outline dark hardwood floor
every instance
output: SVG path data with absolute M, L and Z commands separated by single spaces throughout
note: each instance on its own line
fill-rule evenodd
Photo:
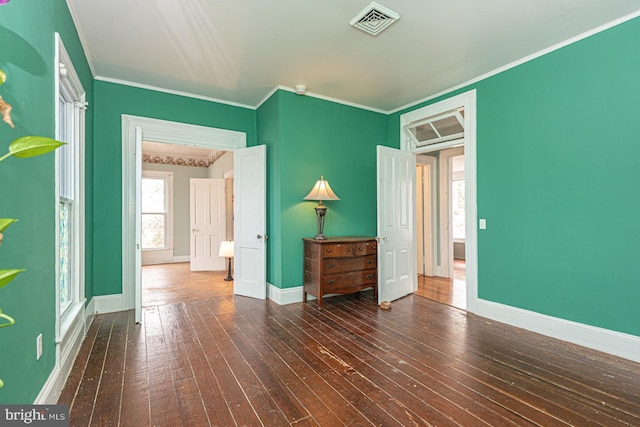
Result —
M 448 278 L 418 275 L 418 288 L 415 294 L 431 299 L 438 302 L 466 310 L 466 265 L 464 260 L 454 259 L 454 273 L 453 278 Z
M 413 294 L 393 303 L 391 310 L 380 310 L 368 293 L 328 298 L 320 311 L 314 302 L 279 306 L 272 302 L 228 296 L 144 308 L 142 325 L 135 325 L 132 312 L 98 315 L 94 320 L 59 401 L 71 405 L 71 426 L 212 426 L 320 426 L 423 426 L 640 426 L 640 368 L 639 364 L 493 322 Z
M 190 263 L 181 263 L 150 265 L 142 266 L 142 306 L 145 307 L 201 300 L 216 297 L 233 295 L 233 282 L 223 281 L 227 275 L 227 271 L 190 271 Z

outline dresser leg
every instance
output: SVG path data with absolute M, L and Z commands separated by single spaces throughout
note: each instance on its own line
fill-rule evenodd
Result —
M 303 292 L 303 302 L 306 303 L 307 301 L 307 292 Z
M 321 309 L 322 307 L 322 295 L 318 297 L 318 308 Z

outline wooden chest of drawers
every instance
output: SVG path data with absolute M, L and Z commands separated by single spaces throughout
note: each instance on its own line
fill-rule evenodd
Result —
M 318 306 L 322 308 L 322 296 L 329 294 L 347 294 L 357 292 L 369 288 L 373 288 L 375 301 L 377 304 L 377 241 L 371 237 L 332 237 L 325 240 L 316 240 L 312 238 L 304 238 L 304 302 L 307 302 L 307 293 L 318 298 Z

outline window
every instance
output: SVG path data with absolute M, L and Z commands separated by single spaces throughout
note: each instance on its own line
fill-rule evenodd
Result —
M 141 241 L 143 250 L 166 249 L 171 249 L 173 246 L 172 194 L 173 174 L 169 172 L 143 171 L 141 186 Z
M 464 138 L 464 109 L 458 108 L 438 115 L 425 118 L 407 124 L 404 128 L 413 143 L 416 147 L 420 147 Z
M 60 38 L 56 33 L 56 58 L 59 65 L 56 74 L 56 138 L 67 144 L 56 151 L 56 210 L 57 228 L 56 232 L 57 248 L 56 258 L 57 262 L 57 310 L 58 316 L 57 331 L 58 339 L 62 340 L 74 320 L 84 307 L 84 149 L 86 94 Z

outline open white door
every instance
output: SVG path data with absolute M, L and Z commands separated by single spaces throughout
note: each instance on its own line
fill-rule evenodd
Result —
M 135 275 L 135 283 L 141 284 L 142 255 L 141 242 L 141 230 L 142 226 L 141 213 L 141 179 L 135 179 L 135 259 L 134 263 Z M 135 177 L 141 177 L 142 173 L 142 128 L 138 126 L 135 129 Z M 142 286 L 136 286 L 135 291 L 135 322 L 140 324 L 141 320 L 142 290 Z
M 190 267 L 191 271 L 218 271 L 225 270 L 225 258 L 218 256 L 221 241 L 226 239 L 225 179 L 197 179 L 190 179 Z
M 378 268 L 379 272 L 378 283 L 379 288 L 378 295 L 379 302 L 396 300 L 414 291 L 416 274 L 415 270 L 416 260 L 413 243 L 415 179 L 415 158 L 412 153 L 378 145 L 377 150 L 377 222 L 379 242 L 378 255 Z
M 234 220 L 234 234 L 235 238 L 234 251 L 234 294 L 262 299 L 266 298 L 266 209 L 266 146 L 262 145 L 234 151 Z

